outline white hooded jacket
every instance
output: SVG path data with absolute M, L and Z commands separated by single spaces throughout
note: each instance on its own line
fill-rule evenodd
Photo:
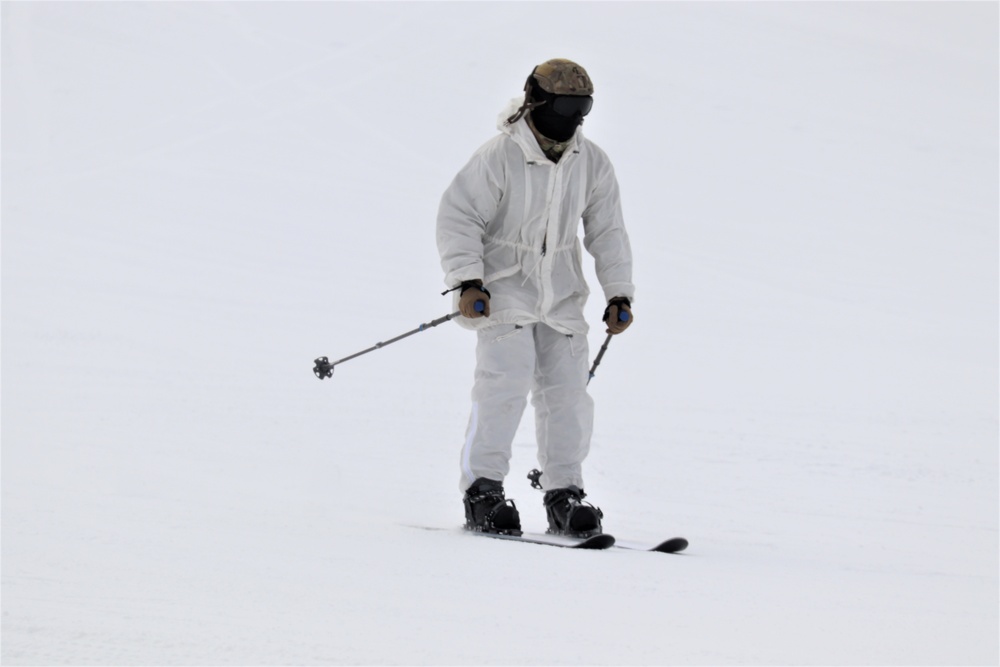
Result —
M 467 280 L 481 279 L 491 294 L 491 316 L 478 318 L 456 318 L 463 327 L 479 329 L 498 324 L 527 324 L 542 322 L 565 334 L 586 334 L 589 328 L 582 311 L 590 290 L 584 278 L 578 230 L 582 219 L 584 231 L 584 246 L 595 259 L 596 273 L 607 299 L 617 296 L 633 298 L 631 249 L 622 216 L 618 184 L 609 157 L 578 130 L 557 164 L 548 159 L 538 144 L 525 117 L 508 126 L 505 121 L 519 108 L 524 98 L 514 98 L 498 119 L 499 134 L 480 148 L 457 175 L 442 197 L 437 222 L 437 242 L 448 288 L 452 288 Z

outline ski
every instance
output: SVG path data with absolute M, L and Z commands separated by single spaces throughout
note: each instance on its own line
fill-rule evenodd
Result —
M 683 551 L 689 546 L 688 540 L 682 537 L 673 537 L 653 546 L 636 542 L 631 542 L 627 541 L 623 542 L 619 541 L 613 545 L 617 548 L 632 550 L 638 550 L 673 554 Z
M 671 538 L 654 545 L 647 543 L 628 541 L 619 541 L 612 535 L 604 533 L 584 538 L 544 533 L 524 533 L 516 535 L 489 533 L 459 528 L 461 532 L 471 535 L 503 540 L 570 548 L 601 550 L 612 548 L 675 554 L 685 550 L 689 545 L 688 540 L 682 537 Z M 449 528 L 407 524 L 400 524 L 412 528 L 431 531 L 449 531 L 454 529 Z
M 518 535 L 501 534 L 467 530 L 465 531 L 471 535 L 511 541 L 578 549 L 602 550 L 607 549 L 615 545 L 615 539 L 612 535 L 603 533 L 587 537 L 576 537 L 561 535 L 534 533 L 523 533 Z

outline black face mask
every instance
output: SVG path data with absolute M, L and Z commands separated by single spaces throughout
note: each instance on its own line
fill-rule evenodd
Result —
M 572 117 L 567 117 L 556 113 L 546 104 L 531 110 L 531 117 L 535 127 L 542 135 L 556 142 L 564 142 L 571 138 L 583 120 L 582 114 L 578 114 Z
M 542 90 L 538 85 L 532 85 L 531 96 L 534 102 L 545 102 L 531 110 L 531 118 L 536 129 L 544 136 L 556 142 L 563 142 L 569 140 L 583 121 L 583 117 L 589 112 L 592 105 L 592 98 L 588 96 L 575 96 L 555 95 Z

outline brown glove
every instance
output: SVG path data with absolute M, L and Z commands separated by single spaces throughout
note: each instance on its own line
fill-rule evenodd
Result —
M 605 333 L 614 334 L 620 334 L 631 325 L 632 318 L 629 299 L 625 297 L 614 297 L 609 301 L 603 316 L 603 321 L 607 323 L 608 327 Z
M 464 281 L 461 286 L 459 305 L 459 310 L 464 317 L 471 318 L 476 318 L 490 315 L 490 295 L 489 291 L 482 287 L 482 280 Z

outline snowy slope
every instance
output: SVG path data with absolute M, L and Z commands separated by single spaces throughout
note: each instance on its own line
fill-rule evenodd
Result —
M 998 5 L 990 3 L 4 3 L 2 11 L 2 661 L 7 664 L 993 664 L 998 663 Z M 595 79 L 597 104 L 584 129 L 615 160 L 634 246 L 638 292 L 635 326 L 614 341 L 591 388 L 598 415 L 586 486 L 615 535 L 645 541 L 682 533 L 693 541 L 689 554 L 587 553 L 496 542 L 412 526 L 458 527 L 457 456 L 467 417 L 474 337 L 450 323 L 344 365 L 322 384 L 309 373 L 314 356 L 343 357 L 448 312 L 432 233 L 438 198 L 457 169 L 494 133 L 493 120 L 535 63 L 557 55 L 578 59 Z M 517 439 L 509 488 L 529 529 L 545 525 L 540 499 L 522 476 L 535 465 L 530 408 Z

